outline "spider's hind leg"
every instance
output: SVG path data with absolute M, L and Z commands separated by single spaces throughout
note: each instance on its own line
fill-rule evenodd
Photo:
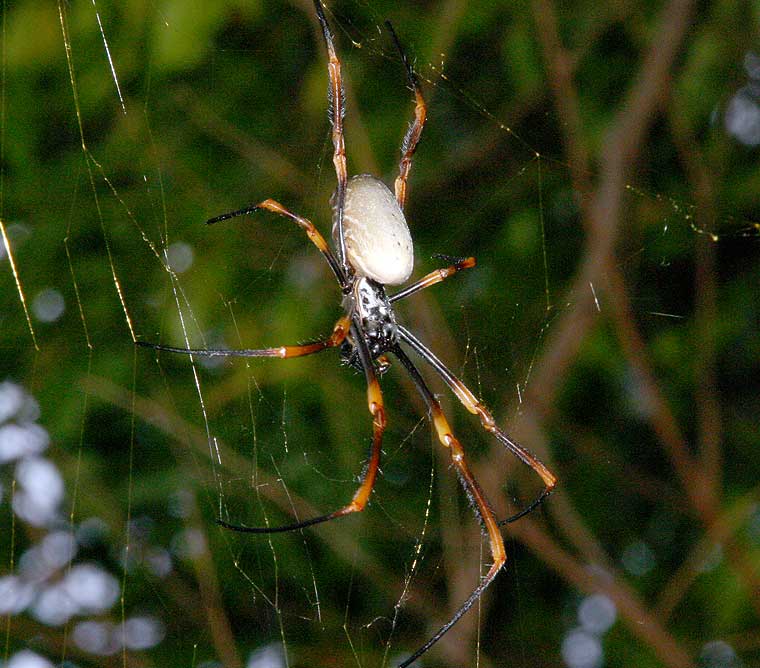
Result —
M 438 439 L 449 451 L 452 464 L 469 499 L 476 515 L 487 535 L 493 561 L 487 573 L 476 587 L 450 618 L 430 639 L 411 656 L 400 664 L 398 668 L 406 668 L 435 644 L 476 602 L 493 581 L 506 562 L 506 553 L 503 538 L 498 528 L 499 524 L 487 499 L 469 468 L 463 447 L 453 433 L 439 403 L 408 356 L 398 346 L 392 351 L 409 373 L 417 389 L 427 405 Z
M 544 489 L 530 504 L 513 515 L 498 522 L 499 526 L 513 522 L 535 510 L 553 491 L 556 485 L 557 478 L 540 460 L 528 450 L 510 438 L 506 432 L 499 428 L 489 410 L 443 363 L 436 355 L 406 329 L 399 325 L 399 333 L 401 340 L 405 342 L 433 368 L 450 388 L 460 402 L 469 412 L 478 416 L 482 427 L 496 438 L 500 443 L 534 471 L 542 480 L 544 484 Z

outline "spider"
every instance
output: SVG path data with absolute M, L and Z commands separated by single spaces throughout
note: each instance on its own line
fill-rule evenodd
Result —
M 505 545 L 499 527 L 531 512 L 553 491 L 557 478 L 532 454 L 510 438 L 496 423 L 488 408 L 454 375 L 438 357 L 396 319 L 393 304 L 476 264 L 474 258 L 439 257 L 452 264 L 435 270 L 390 296 L 385 288 L 406 283 L 413 270 L 413 244 L 403 210 L 407 199 L 407 183 L 414 155 L 426 120 L 426 105 L 417 76 L 390 22 L 385 23 L 402 61 L 415 101 L 414 117 L 404 137 L 394 193 L 376 176 L 361 174 L 348 179 L 343 127 L 345 96 L 341 75 L 341 65 L 320 0 L 313 1 L 325 43 L 328 61 L 328 100 L 337 186 L 331 200 L 333 249 L 311 222 L 272 199 L 209 219 L 210 224 L 264 210 L 283 216 L 300 226 L 327 262 L 342 291 L 343 315 L 338 319 L 329 338 L 302 345 L 287 345 L 273 348 L 233 350 L 188 349 L 141 342 L 137 343 L 161 351 L 201 356 L 296 358 L 339 347 L 342 361 L 361 371 L 366 378 L 368 407 L 372 418 L 373 433 L 368 459 L 361 474 L 359 486 L 349 503 L 330 513 L 279 527 L 250 527 L 217 520 L 220 526 L 237 531 L 258 534 L 293 531 L 362 511 L 368 503 L 377 477 L 386 418 L 379 378 L 389 367 L 388 354 L 394 355 L 408 373 L 426 405 L 438 440 L 450 452 L 451 462 L 488 539 L 493 562 L 485 576 L 447 622 L 399 667 L 405 668 L 434 645 L 477 601 L 506 563 Z M 404 349 L 408 347 L 437 373 L 469 412 L 478 416 L 482 427 L 539 475 L 545 485 L 539 496 L 524 509 L 499 522 L 468 465 L 464 449 L 455 436 L 434 394 Z

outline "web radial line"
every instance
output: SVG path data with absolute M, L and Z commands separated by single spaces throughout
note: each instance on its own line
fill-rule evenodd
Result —
M 3 218 L 4 214 L 5 151 L 6 92 L 7 41 L 6 26 L 6 18 L 7 14 L 5 0 L 2 4 L 2 45 L 0 49 L 0 232 L 16 287 L 35 350 L 40 351 L 17 268 Z
M 27 324 L 35 350 L 40 350 L 36 337 L 35 332 L 28 308 L 27 303 L 10 243 L 3 220 L 0 218 L 0 234 L 2 237 L 5 250 L 9 260 L 9 263 L 19 297 L 25 316 Z
M 134 466 L 135 444 L 136 412 L 135 406 L 137 391 L 137 360 L 136 349 L 133 348 L 132 365 L 132 383 L 130 414 L 130 435 L 128 452 L 129 470 L 127 484 L 125 534 L 125 543 L 124 554 L 119 601 L 121 618 L 121 632 L 126 634 L 126 593 L 130 559 L 132 523 L 132 512 L 134 489 Z M 122 650 L 122 661 L 124 666 L 128 666 L 128 652 L 127 643 L 123 643 Z
M 100 164 L 91 154 L 86 144 L 77 84 L 74 72 L 73 60 L 66 8 L 62 0 L 58 0 L 58 13 L 65 49 L 67 66 L 74 104 L 78 127 L 80 143 L 87 167 L 88 175 L 103 239 L 107 254 L 114 284 L 132 340 L 136 341 L 136 337 L 120 281 L 117 274 L 110 245 L 103 220 L 103 216 L 96 188 L 92 165 L 96 166 L 111 190 L 115 192 L 114 187 L 106 177 Z
M 386 665 L 391 646 L 392 634 L 396 630 L 401 609 L 401 602 L 408 598 L 411 583 L 418 569 L 419 564 L 430 516 L 435 476 L 435 466 L 430 466 L 430 477 L 428 489 L 428 496 L 424 516 L 424 522 L 414 549 L 414 558 L 408 572 L 405 576 L 403 589 L 394 608 L 394 614 L 391 625 L 391 632 L 386 642 L 382 665 Z
M 124 115 L 128 114 L 127 113 L 119 82 L 112 57 L 99 11 L 94 0 L 92 0 L 92 4 L 95 11 L 96 18 L 100 32 L 112 76 Z

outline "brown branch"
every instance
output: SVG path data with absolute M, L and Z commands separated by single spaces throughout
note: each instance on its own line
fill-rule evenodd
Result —
M 610 570 L 583 564 L 562 548 L 534 521 L 525 518 L 513 525 L 512 534 L 525 544 L 567 582 L 588 593 L 600 592 L 606 594 L 613 602 L 632 634 L 650 646 L 663 664 L 672 668 L 687 668 L 693 665 L 688 653 L 665 629 L 654 614 L 646 608 L 633 590 L 624 584 L 624 578 Z
M 722 458 L 720 448 L 720 410 L 715 393 L 714 364 L 715 349 L 713 327 L 716 310 L 716 295 L 713 246 L 707 237 L 697 248 L 698 255 L 696 280 L 698 297 L 697 316 L 700 333 L 700 362 L 697 366 L 697 401 L 701 408 L 698 412 L 700 463 L 696 462 L 688 452 L 685 440 L 651 370 L 644 342 L 636 325 L 624 279 L 617 265 L 610 266 L 608 274 L 615 323 L 628 360 L 637 372 L 649 405 L 655 408 L 650 413 L 654 429 L 669 455 L 692 505 L 712 534 L 717 529 L 710 523 L 717 513 L 720 483 L 720 469 Z M 533 0 L 534 16 L 549 69 L 574 186 L 583 195 L 589 192 L 588 174 L 589 170 L 588 151 L 584 143 L 576 91 L 572 81 L 572 59 L 560 43 L 554 7 L 550 0 Z M 670 121 L 676 143 L 693 185 L 701 228 L 709 231 L 714 217 L 711 177 L 683 126 L 683 114 L 670 113 Z M 726 556 L 747 584 L 749 591 L 758 591 L 756 569 L 752 568 L 731 536 L 727 536 Z M 688 579 L 677 575 L 669 588 L 683 594 L 679 587 Z M 692 573 L 693 565 L 688 559 L 683 568 Z M 673 606 L 679 598 L 673 593 L 668 599 Z
M 702 485 L 697 482 L 701 479 L 701 473 L 688 451 L 686 441 L 666 399 L 660 389 L 650 363 L 645 343 L 636 325 L 628 293 L 619 271 L 609 273 L 608 294 L 614 305 L 612 309 L 613 318 L 627 359 L 637 377 L 639 393 L 648 409 L 649 420 L 659 440 L 664 446 L 689 501 L 700 517 L 708 521 L 715 513 L 715 506 L 707 500 L 702 492 Z
M 678 46 L 685 35 L 692 4 L 689 0 L 674 0 L 663 11 L 660 27 L 632 87 L 606 135 L 600 162 L 599 182 L 591 199 L 584 207 L 584 223 L 587 233 L 584 257 L 570 292 L 574 306 L 563 314 L 548 340 L 547 348 L 537 367 L 527 391 L 527 400 L 521 424 L 539 423 L 539 416 L 550 414 L 554 397 L 588 333 L 597 319 L 595 299 L 589 286 L 601 283 L 604 277 L 612 284 L 623 285 L 615 267 L 614 255 L 626 183 L 656 109 L 661 102 Z M 535 9 L 544 47 L 565 129 L 563 137 L 571 157 L 571 171 L 576 189 L 588 190 L 588 151 L 584 144 L 577 98 L 568 69 L 568 58 L 560 45 L 554 12 L 549 0 L 535 0 Z M 688 480 L 693 467 L 679 433 L 670 429 L 662 433 L 675 466 L 683 482 Z M 571 535 L 566 518 L 562 519 L 566 534 L 577 544 L 579 536 L 573 535 L 582 524 L 579 518 L 575 518 Z M 548 449 L 537 447 L 535 440 L 528 440 L 541 455 L 548 458 Z M 625 296 L 618 292 L 617 306 L 623 305 Z M 583 541 L 587 550 L 591 540 L 587 535 Z M 631 322 L 620 316 L 617 322 Z M 674 423 L 670 421 L 661 423 L 671 427 Z M 526 433 L 521 426 L 518 433 Z
M 749 584 L 748 588 L 757 614 L 760 616 L 760 594 L 757 587 L 758 569 L 755 563 L 743 556 L 737 563 L 736 556 L 736 534 L 745 526 L 746 522 L 756 509 L 760 492 L 760 488 L 756 487 L 723 510 L 688 554 L 675 574 L 661 590 L 655 609 L 659 618 L 665 623 L 682 600 L 696 578 L 702 573 L 702 569 L 712 550 L 721 545 L 728 546 L 725 550 L 727 558 Z
M 590 430 L 586 431 L 576 425 L 572 430 L 580 432 L 580 436 L 574 440 L 576 453 L 584 456 L 597 467 L 605 469 L 613 482 L 613 486 L 624 493 L 638 496 L 660 507 L 670 506 L 677 514 L 686 514 L 687 507 L 678 488 L 630 462 L 622 455 Z
M 663 10 L 660 24 L 640 71 L 605 137 L 600 163 L 600 179 L 590 206 L 588 223 L 589 233 L 585 246 L 584 259 L 578 271 L 571 292 L 575 306 L 564 313 L 549 338 L 546 351 L 536 368 L 528 393 L 530 409 L 543 414 L 548 413 L 560 386 L 581 345 L 596 319 L 595 303 L 588 286 L 599 282 L 607 273 L 613 261 L 617 232 L 621 223 L 622 201 L 626 183 L 656 110 L 661 101 L 677 51 L 685 36 L 693 6 L 693 0 L 672 0 Z
M 178 87 L 173 94 L 178 107 L 185 110 L 191 123 L 210 137 L 219 142 L 270 177 L 277 183 L 300 196 L 304 194 L 304 184 L 306 180 L 301 170 L 278 151 L 255 139 L 220 117 L 215 108 L 202 102 L 190 87 Z
M 700 480 L 699 471 L 688 452 L 685 441 L 648 365 L 645 344 L 636 326 L 624 279 L 617 264 L 610 262 L 606 268 L 614 322 L 628 360 L 637 371 L 646 397 L 656 410 L 651 412 L 653 427 L 670 458 L 693 505 L 704 514 L 705 510 L 704 495 L 695 480 Z M 560 118 L 574 186 L 580 193 L 586 219 L 594 210 L 586 207 L 586 195 L 590 192 L 589 173 L 589 152 L 583 138 L 577 93 L 572 81 L 572 59 L 561 46 L 553 3 L 549 0 L 533 0 L 534 14 L 545 53 Z M 657 102 L 655 78 L 646 86 L 651 101 Z M 629 122 L 622 125 L 629 130 L 634 123 Z M 643 91 L 641 97 L 632 99 L 645 100 Z M 646 77 L 641 77 L 640 82 L 646 81 Z M 582 284 L 584 295 L 586 285 Z
M 715 247 L 710 234 L 716 219 L 713 177 L 692 133 L 686 126 L 684 115 L 674 108 L 668 116 L 675 145 L 690 182 L 696 203 L 696 225 L 707 234 L 696 239 L 695 283 L 696 303 L 695 320 L 697 332 L 698 352 L 695 376 L 698 434 L 698 450 L 705 496 L 717 501 L 720 497 L 722 457 L 721 446 L 721 411 L 717 396 L 715 375 L 716 351 L 717 291 L 715 271 Z
M 242 668 L 243 664 L 236 643 L 231 621 L 225 610 L 223 598 L 213 556 L 208 547 L 208 526 L 204 524 L 196 502 L 195 495 L 192 496 L 192 504 L 191 525 L 201 532 L 204 538 L 204 547 L 198 553 L 194 553 L 191 560 L 206 620 L 214 646 L 222 663 L 225 668 Z
M 584 213 L 587 236 L 583 260 L 577 272 L 570 294 L 573 307 L 564 313 L 549 338 L 546 350 L 535 369 L 518 431 L 522 435 L 529 429 L 537 437 L 540 433 L 540 420 L 552 412 L 554 398 L 581 346 L 597 319 L 596 304 L 588 285 L 599 284 L 612 273 L 618 231 L 621 225 L 623 198 L 627 181 L 669 80 L 669 72 L 688 27 L 693 3 L 689 0 L 673 0 L 663 9 L 659 28 L 637 76 L 606 135 L 601 156 L 598 184 Z M 622 577 L 598 581 L 578 562 L 556 545 L 529 521 L 514 526 L 513 532 L 568 581 L 582 588 L 602 587 L 611 597 L 634 633 L 650 645 L 664 663 L 671 666 L 690 666 L 691 661 L 687 653 L 659 624 L 625 585 Z M 548 8 L 548 13 L 537 18 L 552 76 L 559 109 L 567 125 L 565 138 L 575 185 L 582 192 L 588 189 L 588 152 L 582 141 L 580 115 L 565 56 L 558 39 L 554 14 L 547 0 L 536 0 L 534 7 L 538 15 Z M 669 451 L 682 480 L 687 480 L 691 470 L 690 461 L 682 440 L 666 432 Z M 543 437 L 527 439 L 544 456 L 548 455 L 546 447 L 536 447 Z M 586 536 L 586 551 L 597 542 L 591 536 Z M 578 546 L 578 535 L 567 532 L 568 537 Z
M 581 202 L 583 207 L 592 189 L 589 166 L 590 162 L 588 145 L 585 141 L 577 92 L 573 82 L 574 60 L 561 43 L 554 4 L 551 0 L 533 0 L 532 7 L 538 35 L 542 47 L 560 121 L 560 128 L 574 186 L 581 196 Z

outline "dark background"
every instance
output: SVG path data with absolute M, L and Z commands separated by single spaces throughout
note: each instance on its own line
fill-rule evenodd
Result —
M 27 578 L 22 556 L 55 530 L 72 531 L 80 543 L 74 563 L 94 563 L 113 575 L 123 596 L 110 609 L 48 625 L 28 606 L 7 615 L 0 645 L 0 664 L 26 648 L 65 665 L 204 666 L 303 666 L 390 666 L 422 644 L 464 599 L 490 564 L 489 552 L 410 382 L 396 366 L 382 378 L 389 418 L 382 475 L 366 513 L 298 533 L 268 537 L 240 536 L 215 527 L 214 519 L 273 526 L 338 508 L 352 496 L 371 433 L 363 380 L 328 351 L 313 358 L 190 365 L 190 359 L 134 348 L 132 338 L 181 346 L 258 347 L 305 341 L 327 334 L 339 313 L 340 295 L 323 260 L 296 226 L 267 213 L 205 227 L 206 218 L 271 196 L 310 219 L 328 236 L 332 172 L 324 47 L 310 2 L 12 3 L 3 7 L 3 155 L 0 211 L 33 327 L 31 334 L 8 258 L 0 263 L 0 378 L 16 382 L 35 398 L 51 444 L 44 454 L 64 477 L 66 495 L 53 519 L 35 527 L 11 510 L 18 462 L 1 462 L 0 574 Z M 407 214 L 416 247 L 416 277 L 438 266 L 433 253 L 478 257 L 478 267 L 405 301 L 399 315 L 490 406 L 501 425 L 544 460 L 559 477 L 558 490 L 541 509 L 505 530 L 509 564 L 480 603 L 419 664 L 427 666 L 760 666 L 760 535 L 758 431 L 759 123 L 758 8 L 748 3 L 645 3 L 370 2 L 354 0 L 327 7 L 346 78 L 348 171 L 395 178 L 401 138 L 412 115 L 412 96 L 383 22 L 390 18 L 416 65 L 429 105 L 429 120 L 411 172 Z M 499 517 L 529 502 L 541 489 L 537 477 L 503 451 L 425 368 Z M 120 650 L 119 629 L 136 615 L 148 615 L 164 630 L 150 648 Z M 94 618 L 114 635 L 107 651 L 87 651 L 76 626 Z M 62 296 L 66 310 L 53 322 L 40 322 L 38 297 L 47 288 Z M 35 585 L 37 594 L 67 575 L 63 565 Z M 595 627 L 583 614 L 600 609 L 616 615 Z M 190 249 L 195 259 L 187 269 L 176 259 Z M 109 68 L 109 51 L 121 91 L 123 107 Z M 82 526 L 98 529 L 85 541 Z

